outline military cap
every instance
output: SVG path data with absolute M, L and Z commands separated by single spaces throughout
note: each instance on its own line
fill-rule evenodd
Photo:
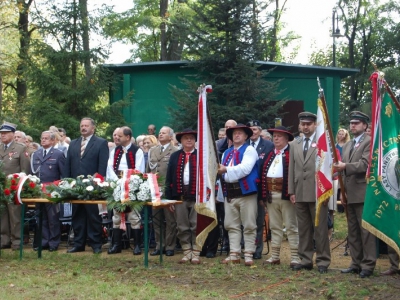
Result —
M 287 134 L 288 136 L 289 141 L 291 141 L 295 138 L 294 137 L 288 130 L 285 126 L 277 126 L 277 127 L 269 129 L 268 130 L 269 133 L 273 134 L 274 132 L 278 132 Z
M 303 112 L 299 113 L 298 117 L 300 121 L 311 122 L 315 122 L 317 118 L 317 115 L 314 114 L 310 112 Z
M 176 134 L 176 138 L 179 143 L 181 143 L 181 139 L 183 135 L 190 134 L 195 136 L 195 140 L 197 141 L 197 131 L 194 131 L 194 130 L 190 128 L 185 128 L 187 129 L 183 129 L 181 132 L 177 133 Z
M 233 131 L 236 129 L 241 129 L 245 132 L 248 137 L 248 138 L 253 135 L 253 132 L 251 128 L 242 124 L 238 123 L 237 125 L 226 129 L 226 133 L 227 137 L 231 140 L 233 140 Z
M 261 127 L 261 125 L 260 121 L 256 120 L 252 120 L 246 123 L 246 126 L 250 127 L 255 126 Z
M 350 122 L 355 122 L 360 121 L 367 124 L 368 123 L 370 119 L 368 115 L 359 111 L 352 111 L 350 114 Z
M 0 132 L 15 132 L 16 130 L 17 125 L 13 124 L 14 123 L 5 122 L 1 125 L 0 130 Z

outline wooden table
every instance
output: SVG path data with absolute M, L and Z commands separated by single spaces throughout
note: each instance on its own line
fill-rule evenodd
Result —
M 175 204 L 181 204 L 183 201 L 173 200 L 162 200 L 159 202 L 145 202 L 144 213 L 144 264 L 146 268 L 148 268 L 149 236 L 149 212 L 151 206 L 155 209 L 161 208 L 165 208 Z M 44 198 L 22 198 L 21 221 L 21 231 L 20 254 L 20 260 L 22 260 L 23 252 L 23 235 L 25 219 L 25 206 L 31 204 L 39 204 L 50 203 L 57 204 Z M 39 209 L 38 239 L 39 242 L 38 247 L 38 258 L 42 258 L 42 222 L 43 220 L 42 209 Z M 69 200 L 64 202 L 74 204 L 107 204 L 107 201 L 103 200 Z M 162 255 L 163 254 L 162 247 L 162 235 L 161 233 L 160 242 L 160 264 L 163 260 Z M 160 228 L 162 232 L 162 222 L 160 222 Z
M 21 232 L 20 251 L 19 255 L 21 261 L 23 254 L 23 236 L 24 232 L 25 214 L 25 205 L 47 204 L 45 203 L 58 204 L 45 198 L 22 198 L 21 221 Z M 39 221 L 37 233 L 38 247 L 38 258 L 42 258 L 42 228 L 43 216 L 42 207 L 39 210 Z M 70 200 L 65 202 L 75 204 L 107 204 L 107 201 L 103 200 Z

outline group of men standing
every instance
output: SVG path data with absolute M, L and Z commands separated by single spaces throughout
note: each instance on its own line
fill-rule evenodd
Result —
M 290 247 L 290 266 L 293 270 L 312 269 L 314 262 L 313 256 L 315 251 L 317 268 L 320 273 L 326 273 L 331 261 L 328 234 L 328 207 L 323 204 L 319 216 L 319 226 L 314 226 L 316 215 L 315 165 L 317 146 L 315 130 L 317 116 L 309 112 L 303 112 L 298 115 L 303 137 L 296 139 L 285 126 L 278 126 L 267 131 L 272 135 L 272 142 L 261 138 L 262 127 L 259 121 L 253 120 L 244 125 L 231 120 L 226 121 L 226 138 L 219 140 L 216 144 L 222 159 L 218 169 L 224 212 L 224 227 L 228 232 L 230 253 L 221 263 L 240 263 L 242 246 L 246 266 L 253 266 L 253 259 L 260 259 L 262 254 L 265 208 L 268 208 L 272 238 L 271 257 L 263 263 L 274 265 L 280 264 L 280 253 L 285 225 Z M 164 198 L 182 200 L 183 204 L 153 211 L 153 222 L 157 246 L 151 255 L 159 255 L 163 250 L 160 241 L 164 241 L 166 256 L 173 256 L 177 237 L 180 241 L 183 251 L 182 263 L 199 264 L 201 250 L 196 243 L 196 212 L 194 208 L 196 196 L 197 152 L 195 145 L 198 133 L 190 128 L 176 134 L 176 138 L 182 147 L 178 149 L 171 143 L 175 132 L 168 126 L 161 127 L 158 136 L 159 144 L 149 149 L 147 165 L 145 164 L 142 150 L 131 143 L 132 131 L 129 127 L 119 127 L 116 133 L 117 146 L 110 152 L 106 140 L 95 135 L 95 122 L 89 118 L 82 118 L 80 125 L 81 137 L 72 141 L 65 158 L 62 152 L 52 147 L 53 135 L 46 130 L 41 137 L 41 148 L 33 154 L 31 163 L 25 147 L 13 141 L 14 124 L 6 123 L 0 127 L 2 144 L 0 148 L 0 155 L 6 175 L 21 172 L 37 174 L 44 183 L 63 178 L 99 174 L 113 180 L 118 179 L 124 170 L 135 169 L 144 172 L 158 173 L 165 181 L 163 188 Z M 343 147 L 343 158 L 333 168 L 343 176 L 348 199 L 341 199 L 348 212 L 348 240 L 352 261 L 348 269 L 342 270 L 342 273 L 358 273 L 363 278 L 371 276 L 376 262 L 375 237 L 361 227 L 362 212 L 366 186 L 365 176 L 368 165 L 370 138 L 365 132 L 370 118 L 363 113 L 355 111 L 350 114 L 350 130 L 354 138 Z M 72 225 L 74 232 L 74 247 L 68 250 L 69 253 L 84 251 L 87 239 L 95 254 L 101 252 L 102 225 L 98 207 L 94 205 L 72 205 Z M 20 243 L 20 207 L 9 203 L 1 219 L 1 248 L 18 248 Z M 60 232 L 53 228 L 55 220 L 51 216 L 57 215 L 57 209 L 51 204 L 46 205 L 48 230 L 44 232 L 42 245 L 52 251 L 57 251 Z M 120 212 L 113 211 L 114 237 L 108 254 L 121 253 Z M 133 211 L 127 213 L 134 232 L 135 247 L 134 254 L 140 254 L 140 212 Z M 161 229 L 164 218 L 166 222 L 165 236 Z

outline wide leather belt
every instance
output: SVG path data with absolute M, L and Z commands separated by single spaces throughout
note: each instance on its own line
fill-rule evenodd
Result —
M 183 193 L 180 197 L 180 200 L 183 201 L 196 201 L 196 200 L 195 196 L 191 195 L 190 196 L 189 185 L 184 185 L 183 188 Z
M 267 177 L 267 185 L 268 191 L 275 192 L 280 192 L 282 191 L 283 179 L 284 178 L 275 178 Z
M 228 200 L 229 201 L 234 198 L 239 198 L 243 196 L 241 188 L 239 183 L 238 182 L 236 183 L 226 183 L 227 192 L 227 196 Z

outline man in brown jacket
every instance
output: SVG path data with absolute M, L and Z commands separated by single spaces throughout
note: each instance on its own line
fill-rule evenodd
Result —
M 315 163 L 316 157 L 316 135 L 315 133 L 317 116 L 309 112 L 303 112 L 298 115 L 303 132 L 303 137 L 292 142 L 290 153 L 288 191 L 290 195 L 290 201 L 295 204 L 298 223 L 299 243 L 298 250 L 301 263 L 293 266 L 292 269 L 297 270 L 305 269 L 310 270 L 313 268 L 313 260 L 314 248 L 313 239 L 315 239 L 316 255 L 316 264 L 320 273 L 326 273 L 331 261 L 330 249 L 329 246 L 327 221 L 328 215 L 328 209 L 327 205 L 322 205 L 319 217 L 319 226 L 315 227 L 316 203 Z
M 27 151 L 25 145 L 14 141 L 14 134 L 16 130 L 16 125 L 6 122 L 0 126 L 1 141 L 2 143 L 0 146 L 0 160 L 3 165 L 3 171 L 6 175 L 23 172 L 29 175 L 30 171 L 30 155 Z M 21 236 L 21 206 L 13 204 L 6 204 L 6 207 L 1 217 L 1 249 L 10 248 L 10 247 L 14 250 L 19 249 Z
M 347 196 L 348 242 L 352 260 L 350 267 L 341 271 L 343 273 L 359 273 L 360 277 L 363 278 L 371 276 L 375 267 L 376 261 L 376 238 L 368 231 L 361 226 L 366 188 L 366 173 L 368 165 L 370 150 L 370 136 L 365 133 L 370 118 L 364 113 L 357 111 L 350 112 L 350 130 L 354 138 L 344 145 L 342 151 L 342 161 L 334 165 L 335 170 L 341 172 L 344 180 Z
M 165 126 L 160 129 L 158 138 L 160 145 L 150 148 L 148 156 L 148 164 L 146 167 L 146 172 L 158 173 L 160 177 L 165 179 L 168 165 L 171 154 L 178 150 L 171 142 L 175 132 L 169 127 Z M 177 232 L 176 227 L 177 226 L 175 216 L 168 208 L 155 209 L 153 208 L 153 224 L 155 233 L 156 249 L 149 255 L 159 255 L 162 250 L 160 246 L 160 239 L 161 235 L 160 222 L 166 220 L 166 230 L 165 239 L 163 235 L 162 241 L 165 242 L 166 256 L 173 256 L 176 243 L 176 236 Z

